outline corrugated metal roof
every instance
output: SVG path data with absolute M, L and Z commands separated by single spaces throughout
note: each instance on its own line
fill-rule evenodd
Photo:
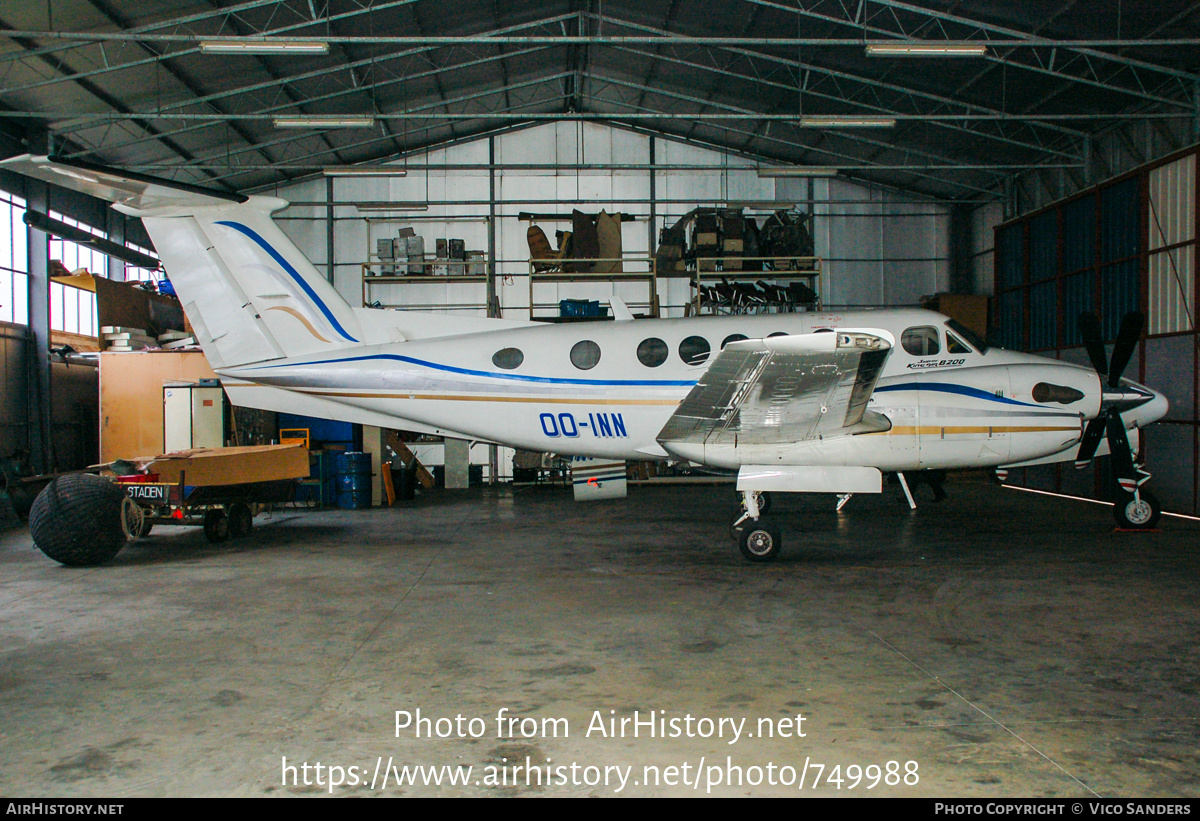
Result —
M 945 199 L 995 198 L 1012 172 L 1033 166 L 1077 186 L 1119 162 L 1094 149 L 1104 139 L 1136 156 L 1145 131 L 1169 150 L 1196 140 L 1200 73 L 1200 11 L 1191 0 L 1161 0 L 1153 4 L 1110 2 L 931 2 L 787 0 L 480 2 L 464 0 L 209 0 L 68 0 L 8 0 L 0 15 L 0 154 L 51 145 L 64 155 L 236 190 L 249 190 L 311 175 L 322 166 L 386 160 L 410 151 L 548 119 L 583 118 L 622 124 L 785 163 L 838 167 L 848 176 Z M 205 39 L 262 37 L 310 39 L 330 44 L 326 56 L 212 55 L 199 50 Z M 865 44 L 916 41 L 987 44 L 984 57 L 873 57 Z M 274 115 L 372 115 L 371 128 L 286 130 L 273 126 Z M 895 118 L 891 128 L 805 127 L 800 117 L 845 115 Z

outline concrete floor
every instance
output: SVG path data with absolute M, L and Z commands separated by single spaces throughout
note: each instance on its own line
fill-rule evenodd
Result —
M 334 795 L 837 795 L 841 795 L 1117 797 L 1200 797 L 1199 522 L 1166 518 L 1159 534 L 1116 534 L 1107 508 L 952 480 L 950 500 L 909 513 L 893 487 L 880 497 L 857 497 L 838 515 L 829 496 L 776 499 L 786 552 L 773 566 L 744 564 L 728 536 L 731 486 L 660 486 L 637 489 L 624 501 L 575 505 L 561 488 L 443 492 L 391 509 L 260 515 L 252 538 L 210 547 L 197 529 L 167 530 L 123 551 L 109 567 L 62 568 L 35 550 L 24 529 L 0 533 L 0 794 L 32 796 L 256 796 L 328 793 L 327 780 L 343 780 Z M 466 785 L 395 785 L 401 766 L 473 766 Z M 634 717 L 666 718 L 669 737 L 603 737 L 592 722 Z M 395 726 L 396 710 L 447 721 L 422 725 L 424 738 Z M 496 727 L 498 712 L 529 720 Z

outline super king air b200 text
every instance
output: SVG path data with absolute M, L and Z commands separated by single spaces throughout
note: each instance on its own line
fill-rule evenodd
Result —
M 1092 368 L 987 346 L 967 329 L 935 312 L 907 310 L 636 320 L 614 299 L 615 322 L 563 325 L 350 307 L 269 217 L 288 203 L 271 197 L 228 195 L 101 167 L 29 156 L 4 161 L 0 166 L 108 200 L 122 213 L 142 218 L 206 355 L 234 404 L 507 445 L 529 450 L 618 459 L 678 459 L 735 471 L 745 510 L 737 522 L 741 552 L 750 561 L 772 560 L 781 548 L 780 530 L 765 517 L 764 492 L 879 493 L 884 472 L 1017 466 L 1072 461 L 1083 464 L 1108 451 L 1124 496 L 1115 507 L 1118 520 L 1128 527 L 1152 527 L 1160 509 L 1143 485 L 1148 475 L 1134 464 L 1140 430 L 1167 413 L 1164 396 L 1121 377 L 1141 333 L 1141 315 L 1126 316 L 1109 359 L 1095 318 L 1080 319 Z

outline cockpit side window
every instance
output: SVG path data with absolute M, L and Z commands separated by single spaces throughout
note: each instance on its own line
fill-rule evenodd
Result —
M 956 320 L 950 319 L 944 324 L 956 333 L 979 353 L 986 354 L 989 348 L 987 341 L 969 328 Z
M 940 351 L 940 347 L 937 328 L 930 326 L 919 326 L 905 329 L 901 338 L 901 345 L 908 354 L 915 356 L 930 356 L 937 355 Z
M 946 342 L 947 352 L 953 354 L 969 354 L 973 352 L 971 348 L 957 338 L 953 333 L 946 332 Z

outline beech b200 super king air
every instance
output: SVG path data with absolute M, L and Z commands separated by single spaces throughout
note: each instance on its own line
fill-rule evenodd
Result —
M 1140 429 L 1166 415 L 1164 396 L 1121 377 L 1141 333 L 1141 316 L 1125 317 L 1109 360 L 1094 316 L 1079 320 L 1092 368 L 991 347 L 958 323 L 934 312 L 913 309 L 635 320 L 618 300 L 612 301 L 617 321 L 566 325 L 351 307 L 273 222 L 270 215 L 288 204 L 278 198 L 224 194 L 102 167 L 26 155 L 2 162 L 0 166 L 108 200 L 122 213 L 142 218 L 210 364 L 237 405 L 493 443 L 536 451 L 618 459 L 677 459 L 735 471 L 745 510 L 737 522 L 742 554 L 751 561 L 770 561 L 781 549 L 780 531 L 765 516 L 766 492 L 880 493 L 883 472 L 1016 466 L 1071 461 L 1081 465 L 1109 452 L 1124 495 L 1115 508 L 1118 521 L 1129 527 L 1152 527 L 1159 516 L 1158 504 L 1142 485 L 1149 475 L 1134 464 Z

